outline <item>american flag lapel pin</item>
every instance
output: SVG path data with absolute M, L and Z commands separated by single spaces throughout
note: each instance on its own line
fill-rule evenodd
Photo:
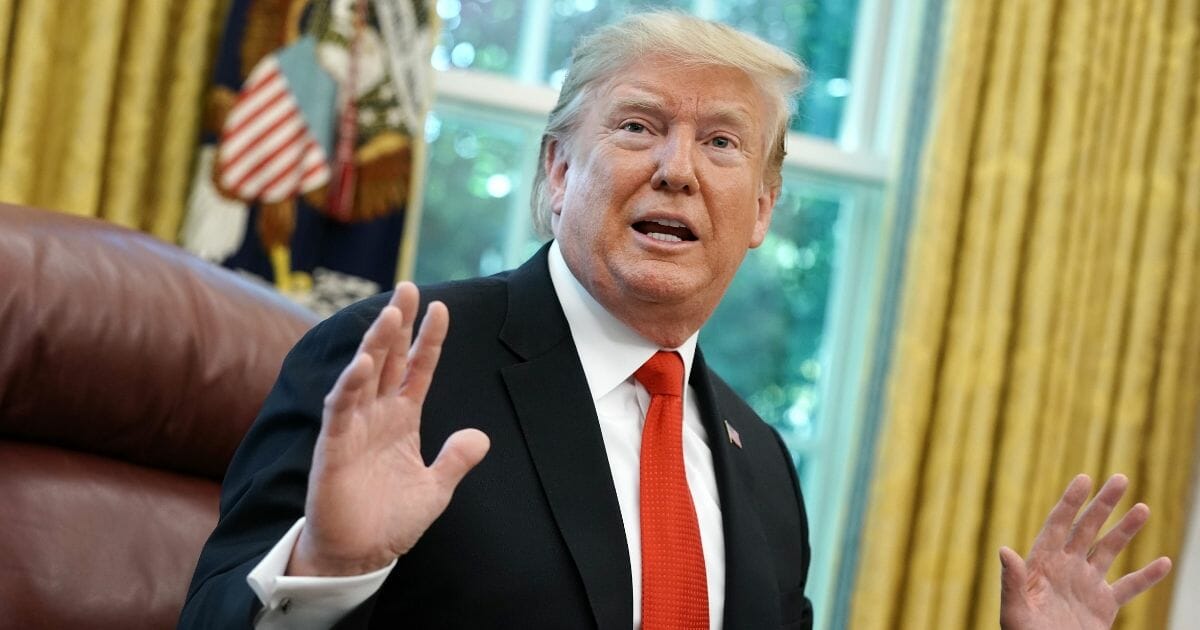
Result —
M 740 449 L 742 445 L 739 433 L 726 419 L 724 422 L 730 442 Z

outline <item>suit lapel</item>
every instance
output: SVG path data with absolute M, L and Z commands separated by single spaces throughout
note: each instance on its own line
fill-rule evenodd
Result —
M 702 421 L 708 434 L 720 498 L 724 526 L 726 563 L 725 630 L 778 627 L 781 622 L 781 613 L 777 599 L 767 595 L 778 590 L 778 586 L 767 551 L 769 547 L 757 511 L 752 502 L 753 480 L 744 458 L 750 456 L 746 450 L 732 446 L 725 423 L 727 417 L 722 409 L 702 353 L 697 350 L 690 381 L 696 395 Z
M 510 276 L 508 313 L 500 339 L 525 361 L 503 369 L 501 373 L 514 405 L 530 453 L 553 514 L 582 579 L 598 627 L 602 630 L 628 628 L 633 615 L 630 566 L 623 523 L 595 409 L 573 341 L 550 280 L 546 260 L 547 246 Z

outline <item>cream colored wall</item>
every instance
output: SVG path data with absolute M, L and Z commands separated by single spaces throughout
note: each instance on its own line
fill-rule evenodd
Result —
M 1175 565 L 1175 570 L 1179 572 L 1176 579 L 1170 630 L 1200 630 L 1200 462 L 1194 462 L 1192 506 L 1187 537 L 1180 555 Z

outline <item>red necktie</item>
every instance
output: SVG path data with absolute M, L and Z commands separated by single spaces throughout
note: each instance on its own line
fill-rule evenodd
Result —
M 682 445 L 683 423 L 682 395 L 684 366 L 679 353 L 659 351 L 635 373 L 635 377 L 652 395 L 642 434 L 640 466 L 640 498 L 642 565 L 642 630 L 708 629 L 708 600 L 705 566 L 697 517 L 685 474 Z

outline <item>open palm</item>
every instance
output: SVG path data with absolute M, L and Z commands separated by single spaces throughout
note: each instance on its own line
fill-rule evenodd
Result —
M 1105 576 L 1116 557 L 1129 543 L 1150 516 L 1148 506 L 1140 503 L 1131 508 L 1111 530 L 1096 542 L 1096 536 L 1126 490 L 1129 481 L 1122 475 L 1115 475 L 1107 481 L 1076 522 L 1075 517 L 1090 492 L 1091 480 L 1084 474 L 1073 479 L 1058 503 L 1051 511 L 1026 560 L 1007 547 L 1000 549 L 1002 567 L 1001 627 L 1007 630 L 1087 630 L 1111 628 L 1120 607 L 1164 578 L 1171 568 L 1170 560 L 1163 557 L 1109 584 Z
M 288 567 L 289 575 L 356 575 L 381 568 L 409 550 L 446 507 L 457 484 L 487 453 L 489 440 L 480 430 L 465 429 L 450 436 L 433 464 L 426 466 L 420 450 L 420 414 L 449 324 L 447 308 L 439 302 L 430 303 L 415 343 L 412 337 L 419 299 L 415 285 L 401 282 L 389 302 L 366 333 L 356 354 L 325 399 L 322 429 L 315 446 L 305 510 L 306 521 Z

